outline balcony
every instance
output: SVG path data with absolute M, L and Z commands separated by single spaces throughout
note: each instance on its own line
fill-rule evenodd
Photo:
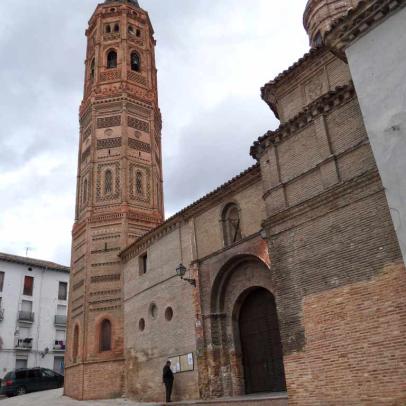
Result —
M 18 321 L 28 323 L 33 323 L 34 321 L 34 313 L 33 313 L 29 311 L 19 311 L 18 316 Z
M 30 351 L 32 348 L 32 343 L 33 339 L 31 338 L 25 338 L 23 339 L 18 339 L 16 344 L 15 345 L 15 349 L 17 350 Z
M 1 322 L 4 318 L 4 309 L 1 309 L 0 307 L 0 320 Z
M 65 343 L 66 342 L 62 341 L 55 340 L 53 347 L 53 351 L 56 352 L 65 352 L 65 347 L 66 349 Z
M 57 326 L 66 326 L 67 324 L 67 316 L 65 315 L 55 315 L 54 325 L 55 324 Z

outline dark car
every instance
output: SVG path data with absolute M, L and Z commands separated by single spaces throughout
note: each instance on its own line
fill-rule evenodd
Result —
M 34 368 L 30 369 L 17 369 L 6 374 L 2 381 L 0 394 L 3 394 L 9 397 L 17 395 L 22 395 L 29 392 L 60 388 L 64 383 L 64 377 L 61 375 L 51 370 L 43 368 Z

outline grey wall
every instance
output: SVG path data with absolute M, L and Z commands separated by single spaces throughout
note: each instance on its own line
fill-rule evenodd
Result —
M 349 47 L 346 51 L 353 79 L 373 151 L 386 193 L 404 261 L 406 257 L 406 31 L 405 27 L 406 19 L 406 9 L 405 7 L 372 30 Z

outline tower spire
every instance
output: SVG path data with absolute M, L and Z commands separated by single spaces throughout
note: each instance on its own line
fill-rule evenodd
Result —
M 137 7 L 140 7 L 138 1 L 139 0 L 105 0 L 104 4 L 115 3 L 125 3 L 133 5 Z

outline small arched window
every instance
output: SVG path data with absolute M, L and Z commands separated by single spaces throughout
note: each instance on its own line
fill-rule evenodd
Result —
M 232 245 L 232 244 L 241 240 L 242 239 L 240 219 L 240 214 L 239 209 L 237 205 L 233 203 L 231 203 L 224 208 L 222 215 L 223 232 L 224 238 L 224 242 L 226 246 Z
M 113 178 L 112 171 L 110 170 L 106 170 L 104 177 L 104 195 L 111 194 L 113 190 Z
M 77 324 L 74 329 L 73 340 L 73 352 L 72 354 L 73 358 L 73 362 L 76 362 L 78 356 L 79 340 L 79 327 Z
M 107 34 L 111 33 L 111 29 L 110 25 L 106 25 L 105 30 L 105 31 Z
M 114 26 L 114 32 L 117 33 L 119 32 L 119 24 L 116 23 Z
M 131 70 L 139 72 L 140 70 L 140 58 L 137 52 L 136 53 L 135 51 L 131 53 Z
M 95 75 L 95 60 L 93 59 L 90 66 L 90 78 L 93 82 Z
M 136 174 L 136 193 L 139 195 L 143 195 L 143 176 L 141 172 L 139 171 L 137 171 Z
M 107 67 L 108 69 L 112 69 L 117 67 L 117 52 L 113 50 L 111 50 L 107 55 Z
M 83 204 L 87 202 L 87 198 L 89 197 L 87 197 L 88 187 L 88 183 L 87 179 L 85 179 L 83 185 L 82 198 L 82 202 Z
M 100 328 L 100 352 L 111 351 L 112 332 L 111 323 L 110 321 L 106 319 L 102 321 Z

